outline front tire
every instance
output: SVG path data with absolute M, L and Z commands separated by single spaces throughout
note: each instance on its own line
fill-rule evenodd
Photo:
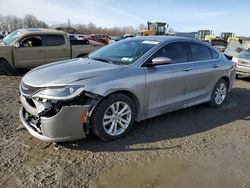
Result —
M 91 129 L 94 134 L 99 138 L 105 141 L 118 139 L 119 138 L 127 134 L 128 131 L 132 128 L 135 117 L 135 107 L 132 100 L 127 96 L 122 94 L 113 94 L 106 98 L 101 101 L 94 110 L 93 113 L 91 117 Z
M 210 106 L 214 107 L 218 107 L 222 105 L 224 102 L 227 96 L 228 90 L 228 84 L 226 80 L 222 79 L 220 79 L 216 84 L 214 87 L 211 95 Z

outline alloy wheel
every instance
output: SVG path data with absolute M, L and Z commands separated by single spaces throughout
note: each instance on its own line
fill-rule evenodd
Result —
M 215 103 L 218 105 L 222 104 L 226 97 L 227 91 L 227 87 L 225 83 L 221 82 L 217 87 L 215 91 Z
M 129 106 L 129 105 L 124 102 L 120 101 L 119 101 L 110 105 L 106 111 L 105 111 L 103 119 L 103 127 L 106 133 L 112 136 L 116 136 L 122 134 L 128 127 L 131 121 L 132 116 L 132 112 Z

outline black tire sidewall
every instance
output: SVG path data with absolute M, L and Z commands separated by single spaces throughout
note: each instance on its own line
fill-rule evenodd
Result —
M 12 76 L 17 75 L 17 71 L 6 61 L 2 59 L 0 61 L 0 67 L 1 65 L 0 70 L 1 74 Z
M 135 116 L 135 107 L 133 102 L 128 96 L 121 94 L 115 94 L 108 96 L 109 97 L 103 99 L 95 108 L 91 116 L 91 129 L 94 134 L 99 138 L 105 141 L 111 140 L 115 140 L 126 135 L 128 131 L 132 128 L 134 122 Z M 129 125 L 125 131 L 119 135 L 115 136 L 112 136 L 105 132 L 103 125 L 103 117 L 106 110 L 114 103 L 119 101 L 124 102 L 130 107 L 132 113 L 131 116 L 131 121 Z

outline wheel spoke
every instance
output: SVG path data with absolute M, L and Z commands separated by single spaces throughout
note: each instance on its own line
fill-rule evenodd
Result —
M 221 92 L 221 94 L 225 95 L 226 93 L 226 88 L 224 88 Z
M 219 103 L 219 99 L 218 95 L 215 99 L 215 101 L 218 105 Z
M 115 124 L 115 122 L 113 121 L 109 129 L 108 128 L 108 133 L 111 134 L 112 134 Z
M 224 84 L 222 82 L 219 87 L 219 91 L 220 91 L 224 88 Z
M 116 110 L 115 109 L 115 105 L 113 103 L 110 107 L 110 108 L 112 112 L 112 114 L 115 114 Z
M 124 125 L 120 120 L 118 123 L 120 126 L 121 127 L 124 129 L 126 129 L 126 125 Z
M 127 111 L 121 114 L 121 116 L 124 116 L 131 113 L 128 109 Z
M 123 118 L 120 118 L 120 121 L 123 122 L 128 125 L 129 123 L 129 121 Z
M 117 133 L 117 123 L 114 123 L 114 128 L 113 135 L 116 135 Z
M 112 119 L 114 117 L 110 115 L 106 115 L 105 113 L 104 117 L 105 121 L 107 119 Z
M 121 114 L 128 109 L 128 106 L 126 105 L 121 109 L 123 110 L 119 111 L 119 114 Z
M 116 105 L 116 113 L 120 112 L 119 111 L 120 102 L 117 102 Z
M 104 121 L 103 124 L 105 126 L 109 124 L 114 120 L 111 119 L 107 121 Z

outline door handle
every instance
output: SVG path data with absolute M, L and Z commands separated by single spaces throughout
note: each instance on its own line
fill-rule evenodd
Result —
M 215 64 L 211 67 L 216 68 L 220 67 L 219 66 L 218 64 Z
M 182 70 L 187 72 L 188 71 L 194 70 L 191 68 L 185 68 Z

